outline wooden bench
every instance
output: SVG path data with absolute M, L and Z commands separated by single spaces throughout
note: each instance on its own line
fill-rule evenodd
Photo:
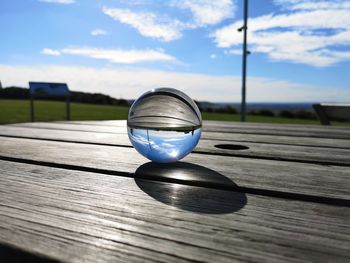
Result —
M 331 125 L 331 120 L 345 120 L 350 121 L 350 104 L 314 104 L 313 107 L 322 125 Z
M 204 121 L 202 138 L 194 151 L 180 162 L 168 165 L 160 165 L 149 162 L 133 149 L 127 137 L 125 121 L 89 121 L 83 122 L 27 123 L 0 126 L 0 261 L 62 262 L 160 262 L 234 262 L 238 261 L 269 262 L 350 262 L 350 127 L 285 125 Z

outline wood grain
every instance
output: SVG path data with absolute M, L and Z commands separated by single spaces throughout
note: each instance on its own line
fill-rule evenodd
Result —
M 304 125 L 296 126 L 280 125 L 260 124 L 239 123 L 231 122 L 225 122 L 203 121 L 203 131 L 210 132 L 249 134 L 272 135 L 284 136 L 303 137 L 321 138 L 342 139 L 350 139 L 350 128 L 346 127 L 334 127 L 332 126 L 328 127 L 322 126 Z M 22 127 L 33 127 L 49 129 L 61 129 L 86 131 L 118 133 L 125 132 L 125 126 L 121 125 L 124 121 L 118 121 L 117 125 L 113 126 L 111 122 L 109 125 L 94 125 L 78 123 L 29 123 L 11 124 L 11 126 Z
M 126 135 L 125 121 L 31 123 L 0 126 L 0 258 L 4 261 L 4 252 L 18 256 L 18 250 L 37 259 L 71 262 L 186 262 L 190 261 L 207 262 L 350 262 L 350 223 L 350 128 L 332 127 L 222 122 L 204 122 L 203 138 L 194 152 L 180 162 L 162 165 L 149 162 L 132 148 Z M 216 148 L 217 144 L 243 145 L 248 149 L 234 151 Z
M 335 148 L 350 148 L 350 140 L 346 139 L 322 138 L 302 137 L 300 136 L 296 137 L 292 136 L 274 135 L 248 134 L 232 133 L 212 132 L 206 132 L 204 128 L 204 132 L 202 134 L 202 139 L 210 139 L 226 141 L 236 141 L 264 143 L 277 144 L 296 145 L 305 146 L 328 147 Z M 63 124 L 88 125 L 102 126 L 117 127 L 126 127 L 126 121 L 75 121 L 73 122 L 58 122 Z M 281 126 L 280 124 L 269 124 L 247 123 L 244 125 L 254 125 L 258 127 L 254 127 L 259 130 L 261 126 L 270 128 L 277 126 Z M 304 125 L 299 125 L 289 124 L 287 125 L 281 125 L 283 127 L 288 126 L 285 128 L 292 127 L 296 127 L 306 129 L 314 128 L 318 129 L 318 126 Z M 350 133 L 349 127 L 342 127 L 336 126 L 328 130 L 322 127 L 322 131 L 327 130 L 325 131 L 331 132 L 334 130 L 346 130 Z M 217 122 L 213 121 L 204 121 L 205 125 L 209 126 L 213 126 L 217 125 Z M 225 125 L 226 127 L 230 127 L 230 122 L 220 122 L 221 125 Z
M 238 186 L 253 189 L 261 189 L 281 192 L 342 199 L 349 200 L 350 192 L 350 172 L 349 167 L 300 163 L 281 161 L 234 157 L 197 154 L 193 153 L 182 160 L 188 163 L 196 164 L 219 173 L 233 180 Z M 137 169 L 148 161 L 132 148 L 74 143 L 67 143 L 2 137 L 0 147 L 0 156 L 25 160 L 31 160 L 53 164 L 70 165 L 72 169 L 96 169 L 100 172 L 109 173 L 118 173 L 125 176 L 132 176 Z M 211 183 L 211 176 L 203 176 L 196 181 Z M 164 180 L 163 176 L 155 174 L 153 179 Z M 186 183 L 187 178 L 175 178 Z
M 350 210 L 326 205 L 250 195 L 246 195 L 247 204 L 242 207 L 242 194 L 228 191 L 165 183 L 114 176 L 0 161 L 0 242 L 4 242 L 31 252 L 42 254 L 61 261 L 78 262 L 86 261 L 99 262 L 113 261 L 118 262 L 164 261 L 169 262 L 199 261 L 206 262 L 234 262 L 239 261 L 264 262 L 349 262 L 350 231 L 349 224 Z M 231 212 L 220 212 L 228 206 L 237 207 Z M 172 200 L 172 203 L 162 201 L 160 196 L 164 196 L 164 200 Z M 200 212 L 194 212 L 196 206 Z
M 324 147 L 348 149 L 350 148 L 350 139 L 320 138 L 307 137 L 282 135 L 263 135 L 258 133 L 254 134 L 240 133 L 225 133 L 212 131 L 207 133 L 205 129 L 202 134 L 202 139 L 213 140 L 230 141 L 249 142 L 262 143 L 277 144 L 294 145 L 307 146 Z M 71 122 L 67 123 L 63 122 L 47 123 L 30 123 L 7 125 L 0 126 L 2 129 L 14 126 L 21 130 L 25 129 L 34 128 L 49 130 L 78 131 L 100 133 L 121 134 L 125 134 L 126 130 L 126 121 L 101 121 L 101 125 L 99 122 L 85 121 L 87 122 Z
M 323 147 L 292 145 L 266 143 L 258 142 L 244 142 L 238 141 L 230 142 L 219 140 L 211 140 L 201 139 L 194 151 L 195 153 L 215 154 L 229 156 L 248 157 L 266 159 L 274 159 L 290 161 L 305 162 L 311 162 L 325 164 L 350 166 L 350 149 Z M 75 142 L 86 143 L 132 147 L 130 142 L 126 133 L 118 134 L 87 132 L 47 129 L 43 133 L 41 129 L 6 126 L 0 127 L 0 136 L 45 139 L 49 140 Z M 225 149 L 217 148 L 223 144 L 228 144 L 233 149 Z M 206 137 L 204 132 L 203 137 Z
M 208 121 L 203 121 L 204 126 L 228 127 L 246 127 L 258 129 L 261 128 L 273 129 L 275 128 L 287 130 L 293 129 L 306 130 L 304 129 L 313 130 L 317 130 L 321 131 L 330 130 L 330 131 L 335 130 L 340 130 L 349 129 L 349 126 L 338 126 L 326 127 L 318 125 L 298 124 L 287 124 L 269 123 L 265 123 L 245 122 L 245 123 L 234 121 Z M 126 120 L 105 120 L 103 121 L 58 121 L 55 123 L 70 124 L 85 125 L 108 126 L 126 126 Z
M 278 135 L 272 135 L 250 134 L 231 133 L 211 132 L 205 132 L 205 130 L 202 134 L 202 139 L 211 140 L 219 140 L 225 142 L 236 142 L 240 143 L 245 142 L 261 143 L 268 144 L 273 144 L 290 145 L 299 146 L 322 147 L 334 148 L 345 149 L 350 149 L 350 140 L 348 139 L 317 138 L 307 137 L 298 137 Z

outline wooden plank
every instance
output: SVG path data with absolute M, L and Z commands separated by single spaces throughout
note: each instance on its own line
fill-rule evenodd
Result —
M 340 127 L 325 127 L 314 125 L 279 124 L 261 123 L 243 123 L 235 122 L 213 121 L 203 121 L 204 131 L 202 138 L 206 139 L 233 140 L 243 140 L 249 142 L 256 142 L 284 144 L 291 144 L 307 146 L 323 146 L 350 148 L 350 126 Z M 124 127 L 126 126 L 126 121 L 123 120 L 119 121 L 111 121 L 65 122 L 68 124 L 90 125 Z M 317 137 L 330 133 L 331 139 Z M 273 136 L 265 135 L 261 135 L 260 133 L 266 132 L 267 134 L 272 131 Z M 242 131 L 242 134 L 236 133 L 238 128 L 241 130 L 245 129 L 248 131 Z M 337 140 L 333 138 L 344 136 L 345 140 Z M 305 137 L 300 137 L 303 135 L 298 132 L 305 133 Z M 283 132 L 280 134 L 275 130 Z M 223 134 L 223 130 L 228 132 Z M 282 135 L 286 133 L 286 137 Z M 297 139 L 293 137 L 297 135 Z
M 349 167 L 310 164 L 234 157 L 197 154 L 193 153 L 182 160 L 187 163 L 197 165 L 204 170 L 201 176 L 192 178 L 192 173 L 188 174 L 186 167 L 180 171 L 175 167 L 176 173 L 172 173 L 169 165 L 169 173 L 167 177 L 162 174 L 153 174 L 152 169 L 142 173 L 147 177 L 153 176 L 155 180 L 190 182 L 198 184 L 217 185 L 217 183 L 210 174 L 221 174 L 227 177 L 238 185 L 239 189 L 262 189 L 266 191 L 274 191 L 280 194 L 284 193 L 299 194 L 327 198 L 338 198 L 344 200 L 350 200 L 350 172 Z M 127 176 L 132 176 L 137 169 L 148 161 L 133 149 L 126 147 L 105 146 L 74 143 L 68 143 L 12 138 L 1 138 L 0 153 L 1 158 L 15 158 L 68 166 L 72 169 L 82 169 Z M 235 189 L 238 187 L 222 181 L 219 186 Z
M 231 133 L 209 132 L 202 132 L 201 140 L 218 140 L 228 142 L 239 142 L 237 143 L 247 142 L 271 144 L 295 145 L 317 147 L 324 147 L 346 149 L 350 149 L 350 140 L 342 139 L 317 138 L 303 137 L 280 136 L 270 135 L 248 134 Z M 15 136 L 39 137 L 54 134 L 62 133 L 63 134 L 78 134 L 79 130 L 66 130 L 64 126 L 57 126 L 61 129 L 47 129 L 45 132 L 36 130 L 38 127 L 30 127 L 26 126 L 22 127 L 7 125 L 2 125 L 0 128 L 0 135 L 7 135 L 11 132 Z M 126 131 L 121 124 L 118 129 L 114 129 L 113 125 L 109 125 L 108 133 L 92 131 L 84 134 L 84 136 L 80 136 L 82 140 L 86 138 L 90 138 L 92 133 L 97 138 L 101 139 L 103 143 L 114 143 L 114 140 L 120 140 L 124 141 L 126 137 Z M 84 125 L 95 125 L 88 122 Z M 110 142 L 104 141 L 106 140 L 110 140 Z
M 288 145 L 271 144 L 267 143 L 235 142 L 230 142 L 218 140 L 209 140 L 201 139 L 194 152 L 216 154 L 230 156 L 248 157 L 268 159 L 274 159 L 304 162 L 312 162 L 325 164 L 344 165 L 350 166 L 350 149 L 343 149 L 324 147 L 316 147 Z M 5 126 L 0 127 L 0 135 L 14 137 L 35 138 L 62 141 L 79 142 L 132 147 L 130 142 L 126 133 L 122 134 L 99 133 L 59 130 L 53 130 L 49 129 L 44 132 L 40 129 Z
M 69 124 L 86 125 L 106 126 L 120 126 L 125 127 L 127 122 L 126 120 L 104 120 L 102 121 L 68 121 L 70 122 L 64 121 L 56 121 L 55 123 Z
M 319 104 L 314 104 L 313 107 L 314 111 L 316 112 L 317 116 L 320 121 L 322 125 L 330 125 L 330 121 L 324 108 Z
M 0 161 L 0 241 L 20 248 L 33 253 L 38 253 L 61 261 L 80 262 L 84 261 L 107 262 L 154 261 L 179 262 L 190 261 L 213 262 L 234 262 L 239 261 L 262 262 L 318 262 L 322 261 L 349 262 L 350 231 L 349 222 L 350 210 L 327 205 L 242 194 L 234 192 L 158 182 L 76 171 Z
M 289 144 L 317 146 L 332 146 L 337 147 L 350 148 L 350 141 L 348 140 L 320 138 L 300 137 L 295 138 L 290 136 L 278 136 L 242 134 L 231 133 L 213 132 L 206 132 L 205 129 L 202 135 L 202 139 L 206 139 L 233 140 L 231 141 L 242 140 L 249 142 L 257 142 L 281 144 Z M 74 122 L 64 123 L 30 123 L 7 125 L 0 126 L 2 129 L 7 127 L 30 128 L 39 128 L 46 129 L 79 131 L 96 132 L 116 134 L 126 134 L 126 127 L 123 121 L 116 126 L 112 125 L 101 125 L 89 124 L 92 122 L 82 122 L 78 124 Z
M 230 126 L 211 123 L 207 126 L 204 122 L 204 130 L 208 132 L 219 132 L 232 133 L 251 134 L 255 134 L 283 136 L 305 137 L 322 138 L 347 139 L 350 139 L 350 128 L 348 127 L 334 128 L 336 129 L 323 128 L 324 126 L 320 128 L 312 126 L 305 125 L 304 127 L 292 127 L 281 125 L 282 126 L 272 125 L 255 125 L 237 124 L 233 123 Z
M 49 139 L 54 140 L 62 140 L 76 142 L 101 144 L 118 145 L 131 146 L 126 130 L 122 133 L 118 133 L 114 134 L 102 132 L 93 132 L 72 130 L 42 129 L 38 128 L 22 127 L 17 127 L 5 125 L 0 126 L 0 136 L 9 136 L 27 138 Z
M 210 126 L 223 127 L 230 128 L 239 126 L 242 127 L 258 129 L 265 128 L 269 129 L 274 128 L 282 129 L 287 130 L 292 130 L 297 129 L 302 130 L 309 129 L 318 131 L 331 130 L 337 130 L 350 129 L 350 126 L 342 126 L 324 127 L 319 125 L 305 124 L 289 124 L 267 123 L 263 123 L 245 122 L 245 123 L 234 121 L 208 121 L 203 121 L 204 126 Z M 106 120 L 104 121 L 58 121 L 54 123 L 85 125 L 108 126 L 126 126 L 126 120 Z
M 75 131 L 88 132 L 100 132 L 105 133 L 116 134 L 125 133 L 126 131 L 126 126 L 118 126 L 111 129 L 111 127 L 109 126 L 89 125 L 85 125 L 81 124 L 81 125 L 76 124 L 64 123 L 49 122 L 45 123 L 46 122 L 38 123 L 40 122 L 36 122 L 32 123 L 26 123 L 10 124 L 6 126 L 19 127 L 23 127 L 38 128 L 46 130 L 48 129 L 59 130 Z
M 316 126 L 311 126 L 297 127 L 297 128 L 273 125 L 251 125 L 239 123 L 231 123 L 228 125 L 224 122 L 211 122 L 207 121 L 203 123 L 203 132 L 216 132 L 228 134 L 266 135 L 281 136 L 304 137 L 319 138 L 342 139 L 350 140 L 350 127 L 340 127 L 342 128 L 334 127 L 320 126 L 320 129 Z M 115 133 L 124 133 L 127 127 L 120 125 L 121 121 L 117 126 L 109 125 L 93 125 L 89 124 L 63 123 L 51 122 L 49 123 L 27 123 L 11 124 L 8 126 L 25 127 L 32 127 L 46 129 L 53 129 L 98 132 Z
M 270 129 L 291 130 L 305 130 L 305 129 L 317 131 L 332 130 L 341 130 L 345 128 L 349 129 L 350 127 L 348 126 L 343 126 L 325 127 L 320 125 L 306 124 L 296 124 L 274 123 L 263 123 L 247 122 L 225 121 L 203 121 L 204 125 L 208 126 L 225 127 L 241 127 L 252 128 L 256 129 L 257 128 Z M 122 123 L 122 121 L 117 121 L 117 123 Z M 103 121 L 99 123 L 104 125 Z
M 349 121 L 350 119 L 350 104 L 328 104 L 322 103 L 320 104 L 314 104 L 313 107 L 319 118 L 322 125 L 330 125 L 330 121 L 333 120 L 345 120 Z
M 305 127 L 298 127 L 283 125 L 278 125 L 280 126 L 266 124 L 262 125 L 256 125 L 237 123 L 231 123 L 228 125 L 224 122 L 215 122 L 207 121 L 203 123 L 203 132 L 216 132 L 223 133 L 264 135 L 283 136 L 304 137 L 319 138 L 342 139 L 350 140 L 350 128 L 344 127 L 335 127 L 319 126 L 321 127 L 310 125 L 311 126 L 305 125 Z M 66 123 L 60 123 L 54 122 L 46 123 L 42 122 L 40 123 L 26 123 L 10 124 L 11 126 L 22 127 L 31 127 L 47 129 L 58 129 L 65 130 L 86 131 L 101 132 L 114 133 L 124 133 L 126 128 L 119 123 L 118 126 L 108 125 L 94 125 L 88 124 Z
M 202 132 L 202 139 L 213 140 L 218 140 L 231 142 L 248 142 L 270 144 L 295 145 L 303 146 L 320 147 L 338 148 L 345 149 L 350 149 L 350 140 L 346 139 L 337 139 L 323 138 L 301 137 L 274 135 L 247 134 L 232 133 L 210 132 Z
M 261 123 L 245 122 L 245 123 L 230 121 L 203 121 L 203 125 L 204 129 L 210 128 L 210 130 L 215 129 L 220 132 L 222 129 L 231 131 L 235 128 L 243 128 L 248 131 L 255 130 L 264 130 L 271 131 L 280 130 L 285 132 L 290 131 L 293 136 L 293 132 L 297 131 L 306 131 L 320 132 L 324 133 L 325 131 L 329 132 L 340 131 L 348 130 L 350 132 L 350 126 L 342 126 L 326 127 L 318 125 L 292 124 Z M 59 123 L 83 125 L 107 126 L 122 127 L 126 125 L 126 120 L 119 120 L 115 121 L 111 120 L 109 121 L 78 121 L 68 122 L 64 121 Z
M 330 148 L 298 146 L 290 145 L 282 145 L 258 143 L 230 143 L 228 144 L 221 141 L 209 140 L 204 140 L 199 142 L 198 146 L 196 147 L 195 152 L 200 153 L 223 154 L 221 155 L 229 156 L 246 157 L 267 159 L 276 160 L 281 160 L 301 162 L 308 162 L 326 164 L 350 166 L 350 149 L 336 149 Z

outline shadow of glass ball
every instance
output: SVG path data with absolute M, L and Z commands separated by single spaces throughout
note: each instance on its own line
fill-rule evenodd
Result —
M 247 198 L 244 193 L 232 191 L 239 187 L 230 179 L 215 171 L 202 166 L 184 162 L 180 162 L 165 164 L 150 162 L 140 166 L 135 173 L 135 182 L 141 190 L 153 198 L 163 203 L 183 210 L 200 213 L 213 214 L 222 214 L 235 212 L 243 208 L 247 203 Z

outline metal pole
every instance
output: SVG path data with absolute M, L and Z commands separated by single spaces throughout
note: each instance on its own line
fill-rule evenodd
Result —
M 244 30 L 243 45 L 243 52 L 242 71 L 242 99 L 241 104 L 240 119 L 241 123 L 246 121 L 246 78 L 247 58 L 247 35 L 248 9 L 248 0 L 244 0 L 244 24 L 242 29 Z

